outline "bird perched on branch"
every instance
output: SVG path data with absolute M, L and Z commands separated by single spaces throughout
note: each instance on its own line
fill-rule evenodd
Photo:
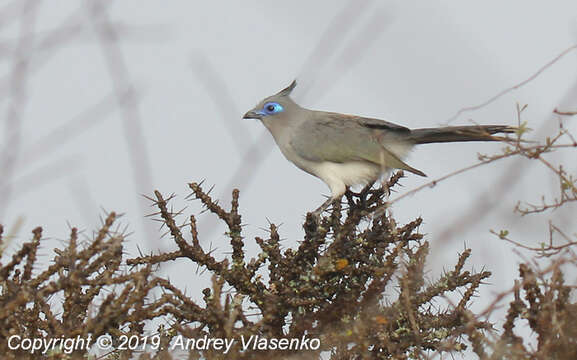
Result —
M 318 216 L 334 201 L 340 199 L 345 192 L 347 187 L 376 181 L 391 169 L 402 169 L 421 176 L 426 176 L 423 172 L 407 164 L 403 160 L 414 145 L 433 143 L 475 141 L 501 141 L 505 138 L 492 135 L 502 133 L 514 133 L 517 128 L 503 125 L 456 126 L 432 128 L 411 129 L 382 120 L 329 112 L 309 110 L 298 105 L 289 96 L 297 84 L 294 80 L 290 85 L 276 94 L 262 100 L 256 107 L 245 114 L 243 119 L 259 119 L 271 133 L 284 156 L 301 169 L 319 178 L 329 186 L 332 196 L 313 213 Z

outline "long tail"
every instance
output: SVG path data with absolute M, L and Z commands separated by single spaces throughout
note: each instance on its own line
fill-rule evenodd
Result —
M 510 133 L 515 133 L 517 128 L 509 126 L 497 125 L 481 125 L 479 126 L 454 126 L 435 128 L 424 128 L 411 130 L 410 134 L 408 136 L 409 140 L 416 144 L 438 143 L 449 142 L 484 141 L 501 141 L 505 139 L 504 137 L 494 136 L 491 135 L 501 133 L 505 134 Z

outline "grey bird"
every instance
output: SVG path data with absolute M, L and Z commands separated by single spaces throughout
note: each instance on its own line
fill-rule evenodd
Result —
M 426 176 L 423 172 L 408 165 L 403 160 L 414 145 L 432 143 L 475 141 L 501 141 L 506 138 L 491 135 L 501 133 L 514 133 L 517 128 L 501 125 L 459 126 L 412 129 L 382 120 L 338 113 L 311 110 L 301 107 L 292 100 L 290 95 L 297 84 L 294 80 L 290 85 L 276 94 L 262 100 L 256 107 L 245 114 L 243 119 L 259 119 L 271 133 L 284 156 L 302 170 L 319 178 L 329 186 L 332 196 L 313 213 L 318 216 L 334 201 L 339 200 L 349 186 L 365 184 L 376 181 L 392 169 L 402 169 L 421 176 Z

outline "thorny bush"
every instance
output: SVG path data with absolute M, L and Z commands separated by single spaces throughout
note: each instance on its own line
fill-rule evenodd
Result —
M 42 228 L 35 228 L 31 242 L 24 243 L 7 263 L 0 264 L 0 352 L 7 358 L 38 358 L 24 350 L 9 350 L 6 339 L 15 334 L 28 338 L 95 337 L 109 333 L 114 339 L 124 335 L 149 336 L 144 326 L 155 318 L 164 320 L 157 332 L 161 339 L 161 348 L 144 351 L 118 350 L 100 356 L 108 358 L 171 358 L 180 356 L 169 347 L 175 337 L 196 338 L 204 337 L 236 339 L 257 336 L 261 338 L 319 339 L 319 349 L 274 350 L 274 358 L 309 359 L 385 359 L 425 358 L 437 354 L 471 351 L 482 359 L 573 358 L 577 357 L 576 305 L 569 300 L 571 287 L 564 284 L 560 264 L 536 273 L 528 264 L 522 264 L 503 330 L 498 333 L 489 322 L 469 309 L 475 292 L 491 274 L 487 271 L 473 272 L 464 269 L 471 252 L 468 248 L 458 256 L 452 269 L 433 281 L 426 281 L 424 272 L 429 246 L 418 231 L 421 219 L 400 226 L 385 210 L 384 194 L 403 176 L 400 171 L 383 187 L 374 189 L 369 186 L 358 193 L 346 192 L 346 206 L 336 203 L 329 215 L 320 219 L 308 214 L 304 224 L 304 238 L 296 248 L 283 248 L 277 226 L 270 224 L 267 238 L 254 238 L 261 251 L 250 260 L 245 253 L 238 190 L 234 190 L 230 210 L 225 210 L 196 183 L 191 183 L 192 195 L 227 226 L 226 236 L 232 249 L 230 257 L 219 260 L 201 246 L 194 215 L 182 225 L 176 225 L 182 214 L 170 211 L 169 200 L 157 191 L 153 200 L 163 225 L 167 227 L 177 247 L 176 251 L 127 259 L 123 257 L 123 233 L 113 229 L 118 215 L 110 212 L 94 238 L 87 244 L 79 244 L 77 229 L 72 229 L 65 249 L 57 249 L 51 265 L 43 270 L 37 268 L 37 253 L 42 241 Z M 199 304 L 165 279 L 154 274 L 157 265 L 183 257 L 212 272 L 212 288 L 203 289 L 203 304 Z M 236 341 L 228 354 L 215 350 L 190 350 L 190 358 L 223 359 L 250 359 L 271 358 L 271 353 L 253 348 L 243 349 L 240 341 Z M 525 320 L 538 336 L 538 349 L 528 348 L 514 332 L 515 324 Z M 87 358 L 86 348 L 71 352 L 53 351 L 43 355 L 48 358 Z M 225 284 L 233 289 L 224 292 Z

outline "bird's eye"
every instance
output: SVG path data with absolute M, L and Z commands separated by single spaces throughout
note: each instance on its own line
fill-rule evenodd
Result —
M 278 103 L 274 102 L 268 102 L 270 103 L 266 103 L 263 108 L 266 114 L 271 115 L 279 113 L 283 111 L 284 110 L 283 106 Z

